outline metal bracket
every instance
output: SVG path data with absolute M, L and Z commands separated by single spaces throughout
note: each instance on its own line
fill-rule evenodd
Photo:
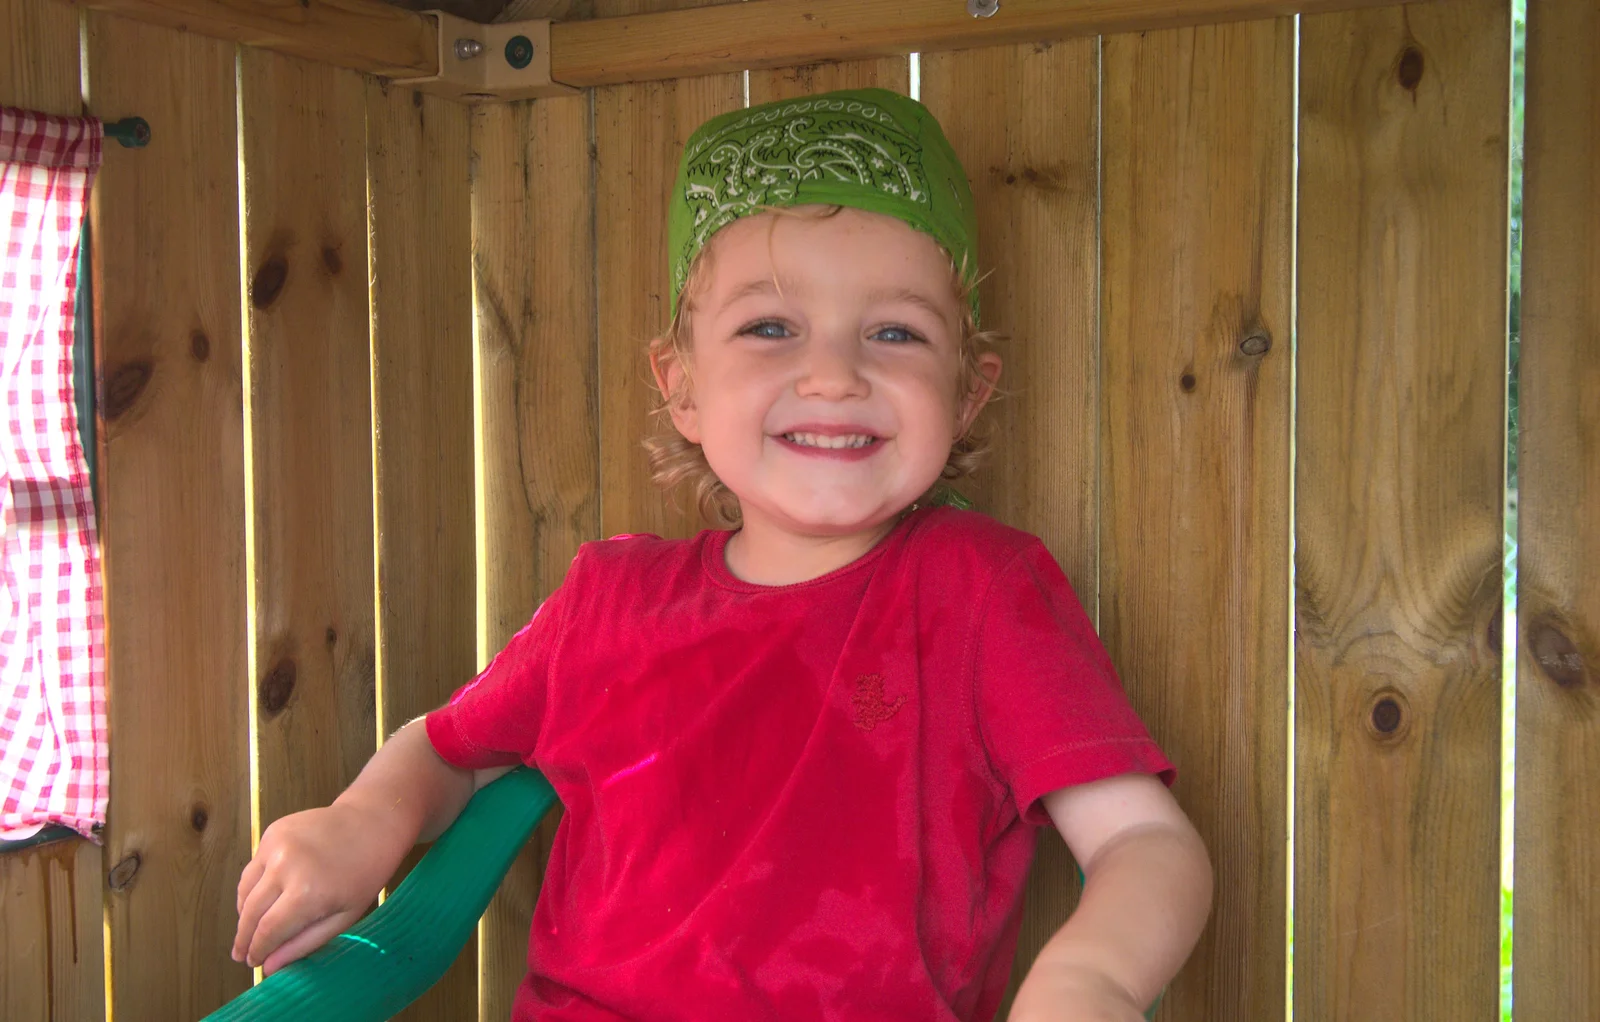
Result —
M 392 80 L 396 83 L 467 102 L 486 102 L 578 94 L 579 90 L 550 80 L 550 23 L 548 19 L 479 24 L 440 10 L 422 12 L 438 20 L 438 74 L 430 76 Z

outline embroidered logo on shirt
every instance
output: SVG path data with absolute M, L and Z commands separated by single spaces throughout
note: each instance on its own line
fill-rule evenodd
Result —
M 858 728 L 869 732 L 895 715 L 906 702 L 906 696 L 902 694 L 891 700 L 886 699 L 883 679 L 879 674 L 858 676 L 852 702 L 854 723 Z

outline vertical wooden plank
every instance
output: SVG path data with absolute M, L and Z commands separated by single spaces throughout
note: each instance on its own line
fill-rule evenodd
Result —
M 599 538 L 599 511 L 592 165 L 590 155 L 591 100 L 585 96 L 484 107 L 473 116 L 473 278 L 477 316 L 482 508 L 479 663 L 484 663 L 531 618 L 538 604 L 560 584 L 580 542 Z M 533 911 L 556 822 L 554 813 L 510 870 L 481 925 L 479 1018 L 484 1022 L 509 1019 L 516 987 L 527 970 L 527 946 Z
M 73 839 L 26 851 L 0 854 L 0 1019 L 98 1020 L 104 1017 L 101 846 Z M 79 53 L 80 12 L 62 5 L 34 3 L 29 0 L 0 0 L 0 104 L 67 116 L 82 113 Z
M 1528 12 L 1521 381 L 1519 645 L 1518 657 L 1515 868 L 1514 999 L 1518 1022 L 1543 1022 L 1600 1017 L 1600 961 L 1595 952 L 1596 926 L 1600 924 L 1600 810 L 1593 782 L 1600 773 L 1600 590 L 1593 581 L 1600 562 L 1600 408 L 1592 396 L 1600 391 L 1600 61 L 1600 11 L 1591 0 L 1540 0 Z
M 596 181 L 596 273 L 599 358 L 601 523 L 602 533 L 649 532 L 668 537 L 686 536 L 705 526 L 691 498 L 680 494 L 664 495 L 652 483 L 642 440 L 656 425 L 650 414 L 654 390 L 646 355 L 646 343 L 669 326 L 669 274 L 666 250 L 666 208 L 684 141 L 707 118 L 743 105 L 743 76 L 733 74 L 594 89 L 594 153 Z M 594 0 L 594 16 L 609 17 L 675 8 L 706 6 L 729 0 Z
M 0 0 L 0 104 L 52 114 L 78 116 L 83 110 L 80 79 L 80 11 L 63 4 L 41 3 L 36 0 Z
M 72 839 L 0 854 L 0 1017 L 12 1022 L 88 1022 L 104 1018 L 104 959 L 102 937 L 101 848 L 86 841 Z
M 1102 398 L 1101 625 L 1106 644 L 1142 717 L 1179 768 L 1176 794 L 1208 844 L 1217 877 L 1214 915 L 1196 951 L 1163 1000 L 1163 1019 L 1264 1019 L 1283 1016 L 1285 1002 L 1287 667 L 1293 21 L 1278 20 L 1108 37 L 1103 44 Z
M 47 902 L 49 851 L 69 846 L 64 842 L 54 845 L 0 853 L 0 1008 L 5 1019 L 28 1020 L 52 1019 L 54 990 L 49 973 L 57 945 L 52 908 Z
M 329 803 L 353 780 L 374 750 L 373 506 L 366 209 L 365 88 L 359 73 L 244 47 L 240 70 L 248 301 L 255 608 L 254 721 L 258 753 L 258 829 L 289 813 Z
M 1041 537 L 1064 568 L 1091 616 L 1096 611 L 1098 275 L 1098 41 L 1088 38 L 1049 46 L 1018 46 L 923 56 L 921 95 L 950 138 L 971 181 L 978 214 L 983 325 L 1008 335 L 996 345 L 1004 361 L 1001 396 L 985 412 L 993 448 L 978 477 L 959 486 L 982 510 Z M 1019 982 L 1044 943 L 1066 919 L 1076 901 L 1076 869 L 1058 834 L 1045 830 L 1031 875 L 1013 979 Z
M 751 105 L 842 89 L 882 88 L 909 95 L 909 60 L 903 56 L 868 60 L 815 64 L 785 68 L 751 71 L 749 79 L 749 97 Z
M 1319 1019 L 1486 1020 L 1497 1011 L 1501 551 L 1504 412 L 1509 13 L 1505 0 L 1465 0 L 1302 18 L 1297 465 L 1295 1015 Z
M 371 82 L 367 92 L 373 334 L 373 407 L 377 503 L 379 624 L 379 724 L 384 735 L 440 704 L 473 673 L 476 662 L 472 292 L 469 110 L 463 105 Z M 477 1012 L 476 942 L 471 942 L 442 981 L 402 1017 L 459 1021 Z
M 721 76 L 610 87 L 595 90 L 597 260 L 602 516 L 603 533 L 648 532 L 670 537 L 690 535 L 703 525 L 691 501 L 679 495 L 672 502 L 652 484 L 642 440 L 654 425 L 651 415 L 653 387 L 646 358 L 646 341 L 668 327 L 670 302 L 666 245 L 666 208 L 683 142 L 705 119 L 741 105 L 743 88 L 740 75 Z
M 246 632 L 243 404 L 234 46 L 90 12 L 88 19 L 89 108 L 108 120 L 136 113 L 150 121 L 156 140 L 143 151 L 108 147 L 94 196 L 98 348 L 101 353 L 101 500 L 107 610 L 111 793 L 107 839 L 111 1011 L 125 1018 L 198 1018 L 249 986 L 250 972 L 228 957 L 236 921 L 234 888 L 250 853 Z

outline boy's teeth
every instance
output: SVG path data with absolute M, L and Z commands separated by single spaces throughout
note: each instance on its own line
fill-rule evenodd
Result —
M 874 441 L 874 437 L 863 435 L 853 435 L 831 436 L 807 433 L 789 433 L 784 435 L 789 441 L 801 446 L 835 449 L 856 448 L 863 447 Z

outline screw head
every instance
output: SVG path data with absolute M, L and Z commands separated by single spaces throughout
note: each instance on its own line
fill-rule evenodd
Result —
M 967 11 L 973 18 L 987 18 L 992 17 L 998 12 L 1000 4 L 998 0 L 967 0 Z
M 466 60 L 479 56 L 484 50 L 483 42 L 469 38 L 456 39 L 454 46 L 455 57 L 460 60 Z
M 526 68 L 531 64 L 534 53 L 534 46 L 531 40 L 522 35 L 517 35 L 508 40 L 505 47 L 505 59 L 510 66 L 519 70 Z

